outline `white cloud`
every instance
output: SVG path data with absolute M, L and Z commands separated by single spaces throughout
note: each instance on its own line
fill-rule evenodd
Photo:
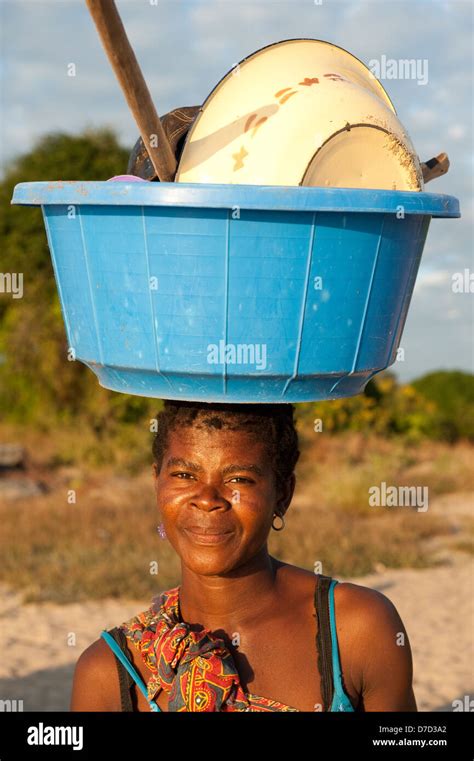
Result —
M 409 114 L 410 128 L 412 130 L 416 128 L 431 128 L 436 123 L 438 116 L 438 111 L 432 108 L 419 108 L 415 107 L 410 109 L 408 113 Z
M 450 138 L 454 140 L 460 140 L 467 136 L 467 130 L 465 124 L 454 124 L 447 128 L 447 133 Z
M 429 288 L 442 286 L 445 287 L 447 282 L 449 282 L 451 274 L 448 270 L 439 270 L 438 271 L 426 272 L 419 272 L 415 286 L 415 290 L 419 291 L 423 288 Z

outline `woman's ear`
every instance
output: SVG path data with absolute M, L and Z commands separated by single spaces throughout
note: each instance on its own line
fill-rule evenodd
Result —
M 294 473 L 292 473 L 289 479 L 285 483 L 282 488 L 277 502 L 278 508 L 281 514 L 284 515 L 289 507 L 293 496 L 296 484 L 296 478 Z

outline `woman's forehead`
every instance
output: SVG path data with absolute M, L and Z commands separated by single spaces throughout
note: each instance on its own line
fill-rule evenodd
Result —
M 250 451 L 261 459 L 265 456 L 267 446 L 256 431 L 217 429 L 212 429 L 189 426 L 172 430 L 168 438 L 166 452 L 168 456 L 184 456 L 183 452 L 203 450 L 205 454 L 211 451 L 230 454 L 231 451 L 242 450 L 246 452 Z
M 214 439 L 228 437 L 236 440 L 241 439 L 252 440 L 257 443 L 261 441 L 261 436 L 257 428 L 252 429 L 238 428 L 228 428 L 224 427 L 220 428 L 197 423 L 193 425 L 186 425 L 174 427 L 170 432 L 170 439 L 172 436 L 176 440 L 186 439 L 186 440 L 203 438 Z

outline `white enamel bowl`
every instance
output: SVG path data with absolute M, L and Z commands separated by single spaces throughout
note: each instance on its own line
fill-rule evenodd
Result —
M 323 41 L 308 39 L 281 41 L 262 49 L 242 61 L 225 76 L 207 98 L 188 133 L 175 178 L 177 182 L 273 185 L 299 185 L 377 188 L 396 190 L 423 190 L 423 182 L 420 164 L 413 146 L 384 88 L 363 63 L 343 49 Z

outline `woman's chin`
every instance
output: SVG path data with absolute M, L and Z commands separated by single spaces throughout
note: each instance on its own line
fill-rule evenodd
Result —
M 200 576 L 220 576 L 233 570 L 238 563 L 227 556 L 223 557 L 211 551 L 205 551 L 186 556 L 182 556 L 182 562 L 187 568 Z
M 228 545 L 211 545 L 185 547 L 181 546 L 178 551 L 182 561 L 183 565 L 193 572 L 202 576 L 211 575 L 221 575 L 229 572 L 239 565 L 240 557 L 241 553 L 235 551 Z

